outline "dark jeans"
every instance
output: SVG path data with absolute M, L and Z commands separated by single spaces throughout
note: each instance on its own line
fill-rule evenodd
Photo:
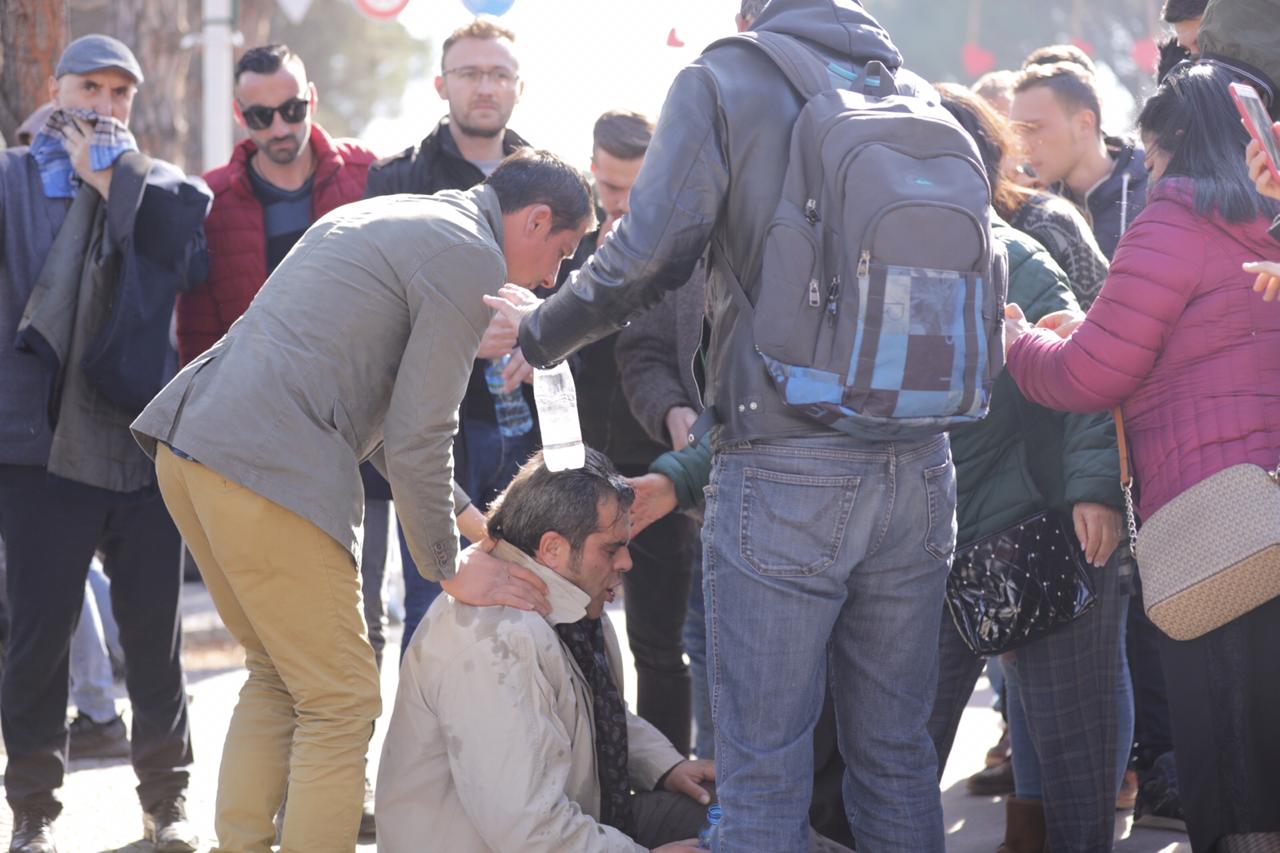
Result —
M 538 440 L 537 430 L 516 438 L 503 437 L 495 423 L 464 417 L 454 440 L 454 480 L 471 498 L 476 507 L 482 511 L 486 510 L 491 502 L 513 479 L 518 469 L 536 449 Z M 402 658 L 420 621 L 441 590 L 439 584 L 427 580 L 421 576 L 409 552 L 402 531 L 400 537 L 405 589 L 405 618 L 400 654 Z M 470 544 L 463 538 L 462 547 Z
M 637 714 L 654 725 L 684 756 L 690 754 L 691 682 L 689 667 L 685 662 L 682 636 L 695 557 L 694 552 L 700 545 L 696 521 L 680 513 L 673 513 L 653 523 L 630 542 L 633 569 L 624 575 L 626 630 L 637 673 Z
M 1134 736 L 1134 754 L 1137 767 L 1145 770 L 1161 755 L 1173 750 L 1173 739 L 1168 696 L 1161 662 L 1161 645 L 1163 636 L 1146 615 L 1143 605 L 1140 578 L 1134 573 L 1135 591 L 1130 600 L 1127 634 L 1127 654 L 1133 685 L 1135 715 Z
M 390 501 L 367 497 L 365 504 L 364 539 L 362 546 L 361 565 L 363 608 L 370 642 L 380 672 L 382 664 L 386 626 L 386 609 L 383 593 L 383 589 L 388 550 Z
M 55 815 L 62 809 L 53 792 L 62 784 L 67 758 L 68 648 L 82 604 L 88 567 L 97 550 L 112 581 L 111 598 L 127 663 L 126 684 L 132 707 L 132 763 L 140 783 L 137 790 L 144 809 L 186 791 L 192 757 L 184 675 L 181 664 L 179 536 L 159 496 L 134 502 L 50 480 L 42 467 L 0 466 L 0 537 L 4 538 L 8 565 L 7 590 L 11 608 L 11 634 L 0 692 L 0 716 L 8 759 L 5 780 L 6 796 L 12 806 L 36 808 Z

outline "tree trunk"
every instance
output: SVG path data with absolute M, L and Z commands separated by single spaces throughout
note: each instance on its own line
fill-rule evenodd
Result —
M 142 150 L 150 155 L 172 162 L 184 169 L 187 165 L 187 143 L 191 131 L 187 116 L 188 74 L 193 52 L 180 46 L 181 38 L 190 30 L 189 0 L 112 0 L 105 31 L 131 47 L 137 57 L 146 79 L 135 100 L 130 126 Z
M 65 0 L 0 0 L 0 131 L 10 144 L 16 144 L 16 130 L 23 120 L 47 99 L 47 82 L 67 41 L 68 25 Z

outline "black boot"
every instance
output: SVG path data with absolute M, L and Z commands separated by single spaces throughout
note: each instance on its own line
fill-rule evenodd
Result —
M 196 853 L 199 837 L 185 815 L 185 799 L 182 795 L 161 801 L 144 812 L 144 840 L 151 843 L 158 853 Z
M 10 853 L 56 853 L 56 847 L 53 835 L 53 818 L 41 810 L 15 808 L 13 833 L 10 846 Z

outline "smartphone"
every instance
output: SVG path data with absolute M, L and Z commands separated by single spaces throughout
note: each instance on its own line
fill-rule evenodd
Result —
M 1280 147 L 1272 127 L 1272 122 L 1266 107 L 1257 91 L 1251 86 L 1234 81 L 1229 87 L 1234 101 L 1252 138 L 1257 141 L 1267 156 L 1269 170 L 1274 181 L 1280 186 Z

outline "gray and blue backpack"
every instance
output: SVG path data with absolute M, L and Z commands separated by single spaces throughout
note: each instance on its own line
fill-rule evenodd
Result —
M 977 421 L 987 414 L 993 381 L 1003 368 L 1003 311 L 1007 288 L 1007 261 L 990 230 L 990 188 L 975 143 L 936 99 L 899 94 L 891 72 L 877 60 L 855 71 L 828 64 L 796 38 L 761 31 L 724 40 L 752 43 L 769 57 L 807 101 L 794 127 L 782 195 L 763 245 L 758 301 L 752 307 L 740 287 L 734 298 L 753 315 L 754 343 L 786 404 L 839 431 L 866 438 L 881 439 L 927 435 Z

